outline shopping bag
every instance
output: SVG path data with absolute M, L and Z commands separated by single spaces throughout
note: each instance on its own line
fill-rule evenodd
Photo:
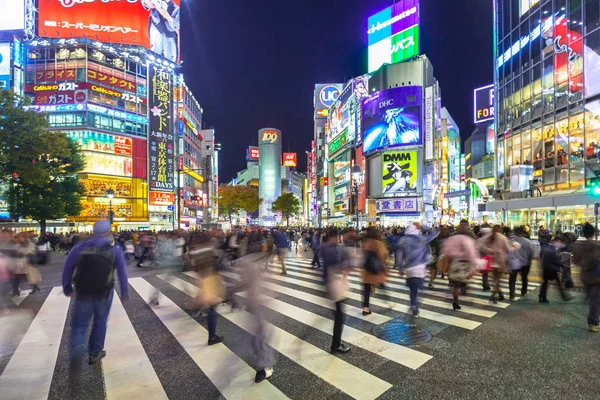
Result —
M 27 272 L 27 279 L 29 284 L 34 285 L 38 284 L 41 280 L 41 275 L 38 268 L 37 267 L 29 266 Z
M 449 258 L 445 256 L 441 256 L 438 260 L 436 264 L 437 271 L 443 274 L 448 272 L 449 267 L 450 263 L 450 259 Z

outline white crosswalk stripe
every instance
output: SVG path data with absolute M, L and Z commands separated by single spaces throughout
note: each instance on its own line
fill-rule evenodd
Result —
M 275 333 L 270 343 L 273 348 L 312 372 L 319 377 L 338 388 L 355 399 L 375 399 L 390 388 L 390 384 L 334 356 L 329 354 L 305 341 L 298 338 L 282 329 L 267 323 L 268 328 Z M 255 324 L 254 317 L 246 311 L 231 313 L 224 313 L 220 315 L 248 332 L 253 334 Z M 188 294 L 195 286 L 180 279 L 176 278 L 168 280 L 173 285 Z
M 153 311 L 196 363 L 226 399 L 238 399 L 261 398 L 283 399 L 287 397 L 268 382 L 264 385 L 258 386 L 251 379 L 254 375 L 254 370 L 222 344 L 207 346 L 208 332 L 184 311 L 169 299 L 161 294 L 158 299 L 160 305 L 151 307 Z M 130 284 L 142 298 L 148 301 L 153 293 L 153 287 L 141 277 L 128 280 Z M 227 369 L 240 373 L 232 376 L 223 373 Z
M 420 317 L 471 330 L 477 328 L 480 324 L 479 322 L 439 313 L 421 308 L 420 313 Z M 296 278 L 287 277 L 281 276 L 271 275 L 268 277 L 281 282 L 290 283 L 306 288 L 316 290 L 324 293 L 328 292 L 323 285 L 309 283 Z M 413 315 L 408 305 L 400 304 L 387 301 L 371 297 L 370 304 L 384 308 L 394 310 L 406 314 Z M 264 287 L 278 292 L 296 297 L 296 293 L 305 293 L 299 291 L 267 282 L 263 282 Z M 362 302 L 362 295 L 348 291 L 346 298 Z M 222 272 L 223 275 L 235 278 L 238 276 L 228 272 Z M 374 313 L 367 317 L 373 317 Z
M 28 330 L 0 378 L 0 397 L 7 400 L 18 399 L 46 399 L 49 392 L 63 330 L 70 302 L 70 298 L 64 296 L 60 287 L 56 287 L 50 293 L 48 297 L 32 322 Z
M 106 395 L 107 399 L 142 398 L 146 400 L 155 399 L 167 399 L 167 396 L 151 364 L 118 296 L 114 295 L 110 317 L 108 321 L 105 348 L 110 357 L 103 359 L 102 365 L 104 376 Z
M 275 261 L 271 263 L 262 283 L 266 291 L 260 301 L 268 311 L 268 327 L 273 334 L 268 344 L 287 362 L 277 362 L 274 378 L 257 385 L 254 381 L 255 369 L 240 339 L 250 340 L 255 331 L 255 317 L 246 310 L 231 312 L 228 306 L 217 307 L 221 322 L 217 331 L 224 330 L 225 342 L 208 347 L 208 332 L 203 318 L 192 317 L 187 309 L 187 300 L 198 293 L 198 274 L 191 272 L 133 278 L 128 281 L 136 297 L 135 311 L 115 294 L 109 319 L 105 347 L 107 355 L 95 370 L 102 383 L 94 390 L 107 399 L 167 399 L 177 390 L 174 374 L 167 373 L 156 357 L 165 357 L 152 344 L 166 339 L 178 347 L 177 355 L 168 364 L 176 365 L 178 360 L 184 360 L 213 392 L 226 399 L 277 399 L 298 398 L 297 391 L 290 391 L 289 383 L 277 380 L 279 364 L 300 369 L 308 381 L 294 384 L 311 386 L 311 379 L 334 393 L 339 393 L 355 399 L 375 399 L 389 391 L 396 382 L 388 375 L 380 373 L 371 363 L 393 365 L 410 373 L 426 365 L 436 354 L 436 347 L 419 346 L 411 347 L 385 341 L 371 333 L 379 325 L 393 320 L 430 327 L 439 332 L 449 326 L 460 328 L 454 332 L 466 335 L 514 303 L 508 301 L 490 305 L 487 299 L 489 292 L 470 289 L 467 295 L 460 297 L 461 311 L 453 312 L 451 290 L 439 279 L 435 290 L 423 289 L 419 299 L 421 324 L 411 316 L 409 291 L 404 280 L 397 275 L 388 277 L 386 290 L 377 289 L 371 297 L 372 314 L 363 316 L 361 306 L 364 288 L 358 270 L 349 274 L 347 300 L 343 310 L 347 314 L 342 340 L 372 360 L 368 362 L 361 357 L 329 354 L 329 344 L 333 333 L 335 304 L 328 298 L 321 271 L 311 270 L 310 259 L 290 257 L 286 260 L 287 276 L 281 275 L 281 264 Z M 62 288 L 56 287 L 43 299 L 27 319 L 16 313 L 1 317 L 0 338 L 13 333 L 18 326 L 20 340 L 3 349 L 10 358 L 0 376 L 0 399 L 26 399 L 59 398 L 58 391 L 69 387 L 69 383 L 58 383 L 57 373 L 68 370 L 68 354 L 59 353 L 68 346 L 68 313 L 74 302 L 62 294 Z M 221 273 L 227 286 L 240 279 L 239 269 L 227 266 Z M 141 333 L 154 327 L 145 324 L 149 318 L 160 326 L 162 337 L 150 338 Z M 159 306 L 150 304 L 150 299 L 158 291 Z M 191 398 L 208 398 L 200 392 L 186 394 Z M 245 291 L 235 295 L 245 299 Z M 310 398 L 319 398 L 317 391 Z

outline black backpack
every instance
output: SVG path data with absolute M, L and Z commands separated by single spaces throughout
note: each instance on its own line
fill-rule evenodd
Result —
M 372 274 L 379 274 L 383 267 L 381 260 L 380 260 L 375 252 L 371 251 L 366 251 L 366 256 L 365 260 L 364 267 L 366 271 Z
M 91 295 L 102 295 L 113 289 L 115 264 L 114 261 L 114 249 L 112 245 L 106 245 L 99 247 L 93 246 L 85 248 L 81 253 L 78 261 L 74 280 L 75 288 L 78 294 Z

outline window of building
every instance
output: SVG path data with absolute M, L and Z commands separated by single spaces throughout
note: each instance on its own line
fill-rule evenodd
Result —
M 522 133 L 522 149 L 521 160 L 522 164 L 531 165 L 532 160 L 531 147 L 531 131 L 528 129 Z
M 514 165 L 513 160 L 513 155 L 512 138 L 508 138 L 506 141 L 506 154 L 505 171 L 510 171 L 510 166 Z
M 585 111 L 585 148 L 586 170 L 586 178 L 594 178 L 600 176 L 600 165 L 598 156 L 598 152 L 600 148 L 600 107 L 597 106 L 594 108 Z
M 543 147 L 542 132 L 541 127 L 537 127 L 532 129 L 532 135 L 534 156 L 534 160 L 533 164 L 534 166 L 534 170 L 543 170 L 543 161 L 545 157 L 545 152 L 544 154 Z
M 592 32 L 600 26 L 600 0 L 585 0 L 585 28 L 586 33 Z
M 555 141 L 554 139 L 555 135 L 554 133 L 555 129 L 553 124 L 546 122 L 543 128 L 544 148 L 544 156 L 545 160 L 544 164 L 544 168 L 553 168 L 555 165 Z
M 523 161 L 521 158 L 521 134 L 518 134 L 514 136 L 513 141 L 513 161 L 512 165 L 520 165 Z
M 556 129 L 555 127 L 556 151 L 556 166 L 560 167 L 568 165 L 569 135 L 569 125 L 567 116 L 563 114 L 564 115 L 557 116 Z

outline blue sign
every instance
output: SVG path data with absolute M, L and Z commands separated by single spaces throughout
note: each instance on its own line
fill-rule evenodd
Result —
M 170 212 L 172 212 L 174 209 L 173 205 L 169 205 L 168 207 L 167 205 L 167 210 Z
M 21 42 L 15 38 L 14 43 L 14 53 L 13 57 L 14 65 L 18 67 L 22 67 L 22 49 Z
M 320 100 L 323 105 L 327 107 L 331 107 L 338 98 L 341 93 L 340 89 L 333 85 L 329 85 L 322 88 L 319 95 Z
M 444 196 L 446 198 L 465 197 L 470 196 L 471 194 L 471 190 L 470 188 L 465 190 L 452 192 L 445 193 Z
M 180 120 L 179 121 L 179 137 L 184 137 L 184 122 Z

